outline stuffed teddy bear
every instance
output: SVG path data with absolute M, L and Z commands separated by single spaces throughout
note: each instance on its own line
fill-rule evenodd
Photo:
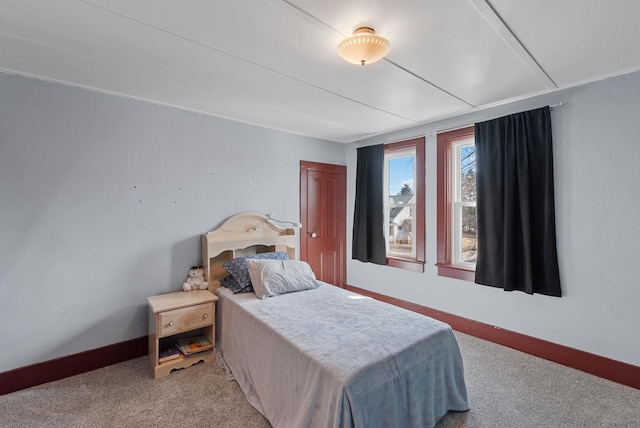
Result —
M 204 275 L 204 271 L 202 266 L 195 266 L 190 268 L 188 276 L 185 282 L 182 287 L 184 291 L 188 291 L 200 289 L 200 290 L 204 290 L 208 289 L 208 284 L 205 280 Z

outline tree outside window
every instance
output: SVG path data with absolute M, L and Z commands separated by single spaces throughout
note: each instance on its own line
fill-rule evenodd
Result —
M 437 263 L 439 275 L 473 281 L 477 254 L 476 184 L 476 167 L 474 133 L 474 126 L 439 133 L 437 138 Z

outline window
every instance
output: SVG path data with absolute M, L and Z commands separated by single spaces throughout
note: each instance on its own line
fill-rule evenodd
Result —
M 476 179 L 474 132 L 474 126 L 438 134 L 437 141 L 438 192 L 437 199 L 438 248 L 437 257 L 438 275 L 474 281 L 474 276 L 477 243 L 476 232 Z
M 452 227 L 452 264 L 471 268 L 475 268 L 476 252 L 476 190 L 475 147 L 473 137 L 452 142 L 452 157 L 453 163 L 452 192 Z
M 425 206 L 424 173 L 424 137 L 385 145 L 384 188 L 384 205 L 385 237 L 387 253 L 387 265 L 422 272 L 424 268 L 424 231 L 425 223 L 424 210 Z
M 415 147 L 385 154 L 385 183 L 384 187 L 385 193 L 384 198 L 385 202 L 385 223 L 389 226 L 385 228 L 386 250 L 387 255 L 408 258 L 415 258 L 415 247 L 412 233 L 415 229 L 415 220 L 416 198 L 414 189 L 415 185 Z

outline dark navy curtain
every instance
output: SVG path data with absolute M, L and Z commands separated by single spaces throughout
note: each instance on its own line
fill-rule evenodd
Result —
M 384 145 L 376 145 L 357 149 L 356 193 L 355 198 L 352 249 L 352 258 L 365 262 L 370 262 L 382 265 L 386 264 L 386 248 L 384 240 L 384 207 L 383 203 L 384 161 Z
M 477 171 L 477 220 L 478 248 L 475 278 L 476 283 L 502 288 L 508 291 L 516 290 L 553 296 L 561 296 L 556 244 L 551 120 L 549 107 L 538 109 L 475 124 L 475 135 Z

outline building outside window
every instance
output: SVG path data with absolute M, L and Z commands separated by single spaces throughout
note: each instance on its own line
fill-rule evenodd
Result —
M 424 137 L 385 145 L 384 194 L 385 225 L 384 225 L 388 265 L 416 271 L 424 271 L 424 203 L 425 199 L 424 180 Z
M 407 150 L 385 155 L 385 222 L 388 226 L 385 230 L 386 234 L 387 254 L 411 258 L 415 258 L 415 248 L 411 233 L 415 228 L 415 209 L 416 201 L 414 189 L 415 185 L 415 149 Z

